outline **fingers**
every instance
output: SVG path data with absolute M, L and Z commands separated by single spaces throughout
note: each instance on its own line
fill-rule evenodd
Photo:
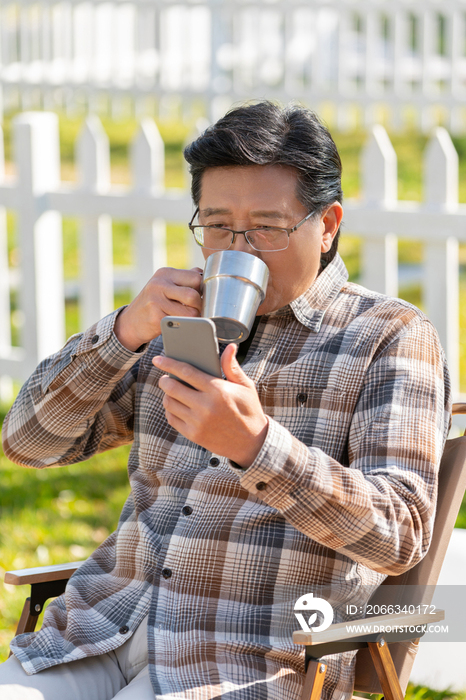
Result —
M 164 316 L 177 316 L 196 317 L 200 316 L 201 308 L 201 302 L 199 297 L 199 304 L 197 304 L 195 299 L 191 299 L 189 294 L 178 293 L 175 291 L 170 298 L 164 295 L 159 299 L 149 302 L 154 305 L 154 309 L 158 323 Z M 195 290 L 190 290 L 195 294 Z M 147 309 L 148 313 L 150 313 L 150 309 Z M 177 298 L 172 298 L 176 296 Z
M 174 424 L 172 422 L 174 418 L 186 422 L 189 415 L 190 415 L 190 411 L 189 407 L 181 401 L 179 401 L 167 390 L 171 388 L 167 381 L 161 381 L 166 380 L 174 382 L 181 387 L 184 387 L 176 380 L 170 379 L 169 377 L 163 376 L 159 382 L 160 386 L 165 392 L 162 402 L 168 420 L 170 424 Z M 176 393 L 176 386 L 175 388 L 174 387 Z M 166 387 L 167 391 L 165 391 Z
M 156 272 L 149 282 L 146 288 L 155 302 L 162 306 L 165 300 L 173 301 L 192 308 L 197 309 L 200 313 L 201 307 L 200 287 L 202 279 L 201 275 L 195 270 L 180 270 L 168 268 L 163 268 Z
M 184 363 L 172 361 L 177 367 L 170 368 L 170 373 L 175 374 L 174 369 L 179 378 L 189 382 L 190 387 L 169 376 L 165 375 L 160 378 L 159 385 L 164 393 L 162 402 L 165 410 L 167 420 L 170 425 L 190 439 L 197 435 L 198 423 L 202 423 L 211 413 L 211 396 L 206 392 L 202 392 L 202 400 L 198 401 L 202 391 L 196 389 L 195 384 L 199 387 L 206 385 L 210 379 L 215 379 Z M 154 362 L 157 359 L 165 360 L 170 358 L 160 357 L 162 358 L 154 358 L 153 363 L 156 366 L 163 363 Z
M 188 286 L 193 288 L 199 290 L 202 283 L 202 271 L 198 266 L 189 270 L 165 267 L 166 268 L 159 268 L 153 276 L 156 277 L 171 279 L 174 284 L 178 284 L 182 286 Z
M 173 285 L 165 287 L 163 290 L 165 294 L 165 299 L 179 306 L 184 306 L 197 312 L 197 316 L 201 311 L 202 301 L 198 292 L 192 288 Z
M 182 396 L 188 398 L 181 389 L 188 389 L 191 393 L 193 390 L 202 391 L 206 390 L 212 381 L 223 381 L 201 371 L 189 364 L 182 362 L 163 356 L 155 356 L 152 360 L 153 365 L 162 371 L 174 375 L 191 386 L 191 389 L 168 377 L 162 377 L 160 380 L 160 387 L 171 395 L 180 400 Z
M 168 424 L 180 433 L 186 436 L 186 432 L 187 424 L 175 415 L 166 410 L 166 417 Z
M 199 391 L 206 390 L 213 377 L 197 369 L 190 364 L 181 362 L 164 356 L 155 356 L 152 361 L 155 366 L 165 372 L 174 375 Z M 224 351 L 221 358 L 222 369 L 228 381 L 237 384 L 248 387 L 254 386 L 253 382 L 243 371 L 236 359 L 237 346 L 234 344 L 229 344 Z
M 252 382 L 243 371 L 236 358 L 237 346 L 231 342 L 225 349 L 221 358 L 221 363 L 222 369 L 228 381 L 245 386 L 252 386 Z

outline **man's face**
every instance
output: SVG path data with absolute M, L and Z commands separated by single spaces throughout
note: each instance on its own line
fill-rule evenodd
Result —
M 309 213 L 297 197 L 297 172 L 292 168 L 276 165 L 258 166 L 230 166 L 209 168 L 203 173 L 199 209 L 199 222 L 205 225 L 220 225 L 235 230 L 246 230 L 265 225 L 291 229 Z M 340 203 L 334 203 L 319 217 L 313 217 L 290 235 L 288 249 L 275 252 L 262 252 L 254 250 L 247 242 L 243 235 L 238 235 L 230 250 L 244 251 L 263 260 L 270 272 L 266 298 L 259 308 L 258 315 L 272 312 L 288 304 L 307 290 L 317 277 L 320 267 L 320 254 L 329 250 L 341 220 L 342 210 Z M 215 252 L 202 248 L 205 259 Z

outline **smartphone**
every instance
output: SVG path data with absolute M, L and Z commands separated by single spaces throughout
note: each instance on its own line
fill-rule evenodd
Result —
M 197 318 L 166 316 L 161 321 L 161 326 L 165 355 L 173 359 L 185 362 L 215 377 L 222 377 L 215 323 L 210 318 Z

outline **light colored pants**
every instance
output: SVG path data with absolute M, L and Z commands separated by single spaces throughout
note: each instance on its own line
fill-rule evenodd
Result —
M 131 638 L 119 648 L 109 653 L 52 667 L 32 676 L 28 676 L 17 659 L 13 655 L 0 666 L 0 700 L 112 700 L 154 700 L 154 694 L 148 672 L 147 631 L 147 616 Z

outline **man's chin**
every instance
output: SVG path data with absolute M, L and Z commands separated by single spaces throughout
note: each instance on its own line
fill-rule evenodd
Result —
M 270 313 L 270 308 L 269 310 L 268 305 L 265 300 L 259 307 L 257 311 L 256 316 L 261 316 L 265 314 Z
M 277 299 L 274 304 L 274 301 L 266 298 L 264 301 L 259 307 L 257 311 L 256 316 L 260 316 L 271 313 L 277 310 L 286 304 L 278 303 Z

